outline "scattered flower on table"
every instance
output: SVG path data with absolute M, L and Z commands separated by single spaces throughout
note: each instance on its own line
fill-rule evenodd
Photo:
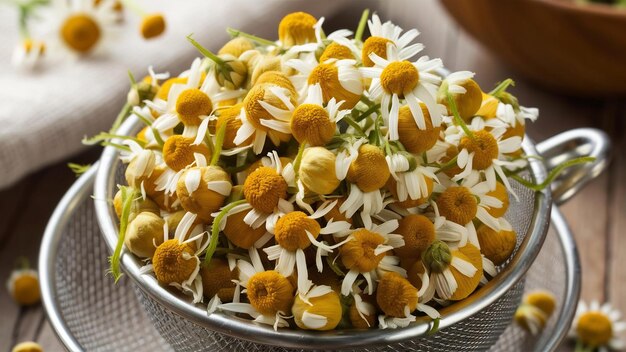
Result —
M 597 351 L 601 352 L 616 351 L 622 351 L 625 347 L 624 341 L 618 336 L 626 330 L 626 322 L 622 320 L 622 314 L 607 302 L 601 305 L 597 301 L 593 301 L 589 304 L 580 300 L 572 325 L 569 335 L 576 339 L 577 344 L 576 351 L 578 352 Z

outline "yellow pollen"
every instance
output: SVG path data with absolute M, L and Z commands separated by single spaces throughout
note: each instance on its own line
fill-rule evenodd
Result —
M 493 162 L 493 159 L 498 159 L 499 150 L 497 142 L 491 133 L 484 130 L 473 132 L 474 138 L 472 139 L 466 136 L 462 138 L 459 144 L 459 149 L 466 149 L 470 154 L 474 153 L 472 168 L 476 170 L 484 170 L 491 166 Z
M 167 80 L 163 82 L 156 94 L 155 98 L 157 98 L 163 100 L 167 100 L 168 96 L 170 90 L 172 85 L 177 84 L 186 84 L 187 82 L 187 78 L 185 77 L 175 77 Z
M 245 216 L 250 212 L 248 211 L 242 211 L 228 216 L 226 225 L 223 231 L 226 236 L 235 246 L 246 249 L 251 248 L 255 242 L 261 238 L 266 232 L 266 228 L 263 226 L 254 229 L 245 223 L 244 220 Z
M 261 314 L 273 316 L 279 311 L 285 314 L 289 315 L 294 299 L 294 287 L 290 281 L 282 275 L 275 271 L 269 270 L 270 271 L 261 272 L 254 275 L 249 279 L 247 289 L 247 296 L 252 306 Z
M 400 62 L 392 62 L 386 67 L 382 71 L 380 79 L 383 89 L 390 94 L 395 94 L 402 98 L 404 97 L 404 93 L 412 91 L 417 85 L 419 81 L 419 72 L 409 61 L 402 61 Z
M 275 238 L 277 243 L 282 247 L 290 251 L 295 251 L 298 249 L 304 249 L 310 246 L 311 242 L 306 233 L 307 230 L 314 238 L 317 238 L 320 232 L 320 226 L 315 220 L 310 218 L 304 213 L 300 211 L 296 211 L 287 214 L 278 220 L 275 227 Z
M 286 110 L 287 108 L 281 100 L 269 91 L 269 89 L 273 84 L 264 83 L 262 84 L 258 84 L 252 87 L 244 99 L 243 103 L 248 121 L 257 129 L 264 131 L 269 131 L 268 127 L 264 126 L 259 121 L 263 119 L 268 120 L 276 120 L 260 103 L 261 100 L 279 109 Z M 290 97 L 295 106 L 294 96 Z
M 238 129 L 242 126 L 242 121 L 238 118 L 240 114 L 243 104 L 239 103 L 230 107 L 220 110 L 218 118 L 215 126 L 216 130 L 219 130 L 223 124 L 226 124 L 226 128 L 224 137 L 223 148 L 226 149 L 231 149 L 237 147 L 237 146 L 234 142 Z M 252 136 L 242 143 L 242 145 L 248 145 L 252 143 Z
M 185 170 L 180 177 L 176 186 L 176 193 L 184 210 L 197 214 L 199 220 L 209 222 L 212 218 L 211 214 L 219 209 L 223 204 L 225 200 L 225 196 L 209 188 L 209 183 L 217 181 L 225 181 L 230 183 L 230 175 L 218 166 L 208 166 L 206 167 L 195 167 Z M 187 190 L 186 179 L 191 170 L 199 170 L 201 175 L 199 184 L 196 190 L 191 193 Z
M 307 143 L 313 146 L 322 146 L 329 142 L 335 133 L 336 127 L 336 123 L 331 121 L 327 111 L 321 106 L 313 104 L 301 104 L 294 110 L 291 121 L 291 130 L 294 137 L 299 143 Z
M 496 265 L 501 265 L 507 260 L 514 251 L 517 241 L 516 232 L 503 230 L 497 232 L 482 223 L 477 229 L 477 235 L 481 248 L 482 253 Z
M 399 140 L 409 153 L 420 154 L 429 150 L 434 146 L 438 138 L 442 127 L 433 127 L 432 120 L 430 115 L 424 103 L 420 103 L 420 107 L 424 116 L 426 126 L 426 130 L 419 129 L 411 112 L 409 106 L 402 106 L 399 110 L 398 130 L 399 134 Z
M 366 229 L 358 229 L 352 233 L 352 239 L 340 247 L 340 257 L 344 265 L 349 269 L 354 269 L 362 273 L 369 272 L 377 268 L 379 263 L 385 256 L 387 252 L 382 253 L 378 255 L 374 255 L 374 250 L 380 245 L 384 243 L 384 239 L 380 234 L 372 232 Z
M 357 185 L 362 192 L 371 192 L 380 189 L 387 183 L 390 173 L 385 157 L 381 149 L 375 146 L 369 144 L 365 144 L 359 147 L 359 156 L 350 164 L 347 175 L 347 180 L 352 183 Z
M 279 200 L 286 198 L 288 186 L 284 178 L 280 175 L 272 168 L 263 166 L 252 172 L 246 179 L 244 183 L 244 195 L 246 199 L 253 208 L 264 213 L 272 213 L 278 204 Z
M 333 42 L 327 46 L 324 50 L 322 54 L 319 59 L 319 62 L 322 63 L 329 59 L 335 59 L 339 60 L 344 59 L 354 59 L 354 56 L 349 47 Z
M 405 317 L 405 307 L 408 307 L 411 312 L 415 310 L 418 302 L 418 290 L 406 279 L 394 272 L 386 272 L 383 276 L 378 285 L 376 292 L 376 300 L 381 310 L 388 316 L 402 318 L 400 317 Z
M 201 122 L 200 116 L 205 116 L 210 114 L 213 108 L 211 100 L 205 93 L 196 88 L 192 88 L 183 91 L 179 96 L 176 102 L 176 111 L 178 114 L 180 119 L 185 125 L 192 126 L 198 126 Z
M 475 218 L 477 211 L 477 201 L 474 195 L 473 196 L 467 187 L 449 187 L 440 195 L 436 201 L 440 214 L 449 220 L 461 225 L 465 225 Z
M 532 305 L 536 307 L 546 314 L 547 318 L 553 313 L 556 306 L 556 301 L 555 297 L 552 293 L 545 291 L 539 290 L 527 294 L 524 298 L 524 302 L 528 304 Z
M 165 142 L 163 148 L 163 158 L 166 164 L 174 171 L 180 171 L 195 161 L 194 153 L 199 153 L 205 156 L 207 160 L 210 160 L 211 154 L 207 146 L 203 144 L 197 145 L 192 145 L 194 139 L 181 136 L 182 135 L 175 135 L 168 138 Z
M 259 75 L 259 76 L 256 80 L 255 85 L 260 85 L 266 83 L 278 86 L 287 89 L 291 94 L 291 96 L 295 97 L 297 96 L 297 92 L 293 84 L 285 74 L 281 72 L 277 71 L 266 71 Z
M 64 41 L 71 49 L 81 53 L 85 53 L 92 49 L 96 45 L 100 38 L 101 32 L 99 25 L 91 16 L 81 13 L 80 13 L 69 16 L 63 23 L 60 30 L 60 34 Z
M 162 14 L 156 13 L 154 14 L 150 14 L 143 17 L 140 26 L 141 33 L 142 37 L 146 39 L 150 39 L 156 37 L 160 35 L 164 32 L 166 25 L 165 19 Z
M 374 53 L 378 56 L 384 59 L 387 59 L 387 43 L 394 43 L 388 39 L 381 37 L 372 36 L 367 38 L 363 45 L 362 52 L 362 61 L 364 67 L 370 67 L 374 66 L 374 62 L 369 58 L 370 53 Z
M 457 107 L 460 116 L 465 122 L 470 122 L 473 116 L 477 114 L 481 108 L 483 97 L 482 91 L 478 84 L 473 79 L 469 79 L 459 85 L 467 90 L 462 94 L 454 94 L 453 98 Z M 448 106 L 447 96 L 443 95 L 444 96 L 438 97 L 438 101 L 442 104 L 448 107 L 448 114 L 452 116 L 452 112 Z
M 180 284 L 188 279 L 196 268 L 198 261 L 194 259 L 194 248 L 190 245 L 185 243 L 181 243 L 176 239 L 172 239 L 162 243 L 157 248 L 152 259 L 153 267 L 157 280 L 162 284 L 178 283 Z M 188 255 L 190 259 L 184 259 Z
M 589 311 L 580 316 L 577 324 L 576 331 L 580 339 L 585 345 L 594 347 L 607 345 L 613 336 L 612 322 L 606 315 L 598 311 Z
M 404 246 L 394 249 L 397 255 L 403 258 L 419 259 L 421 255 L 435 239 L 435 228 L 433 223 L 426 216 L 412 214 L 402 218 L 399 222 L 399 226 L 395 232 L 403 236 L 405 242 Z
M 325 104 L 332 98 L 334 98 L 338 101 L 344 101 L 341 108 L 348 109 L 354 107 L 361 97 L 361 96 L 353 93 L 344 88 L 338 78 L 338 67 L 333 63 L 329 63 L 325 64 L 320 64 L 315 67 L 308 77 L 308 84 L 313 85 L 319 83 L 322 90 L 323 99 Z
M 33 305 L 40 301 L 40 292 L 38 279 L 36 275 L 24 272 L 13 278 L 10 286 L 12 289 L 11 294 L 16 303 L 23 306 Z
M 300 297 L 300 295 L 296 295 L 292 311 L 296 325 L 303 329 L 309 329 L 321 331 L 333 330 L 339 323 L 342 317 L 342 306 L 339 296 L 336 292 L 332 291 L 324 295 L 310 298 L 308 303 L 303 301 Z M 325 317 L 327 321 L 325 325 L 321 327 L 308 327 L 302 318 L 305 312 Z
M 309 14 L 304 12 L 295 12 L 287 15 L 280 21 L 278 29 L 278 36 L 283 45 L 287 47 L 313 42 L 316 40 L 315 34 L 315 30 L 313 27 L 317 22 L 316 18 Z
M 488 213 L 494 217 L 497 218 L 504 216 L 509 206 L 509 199 L 508 192 L 505 186 L 501 182 L 497 181 L 496 184 L 496 188 L 492 191 L 488 192 L 487 195 L 495 198 L 503 202 L 503 204 L 501 208 L 489 207 L 487 210 Z
M 200 274 L 202 278 L 203 292 L 204 296 L 210 298 L 215 297 L 216 293 L 222 302 L 231 302 L 233 299 L 236 285 L 231 281 L 238 278 L 239 271 L 236 266 L 232 272 L 230 269 L 228 263 L 224 260 L 217 258 L 212 258 L 208 265 L 200 269 Z

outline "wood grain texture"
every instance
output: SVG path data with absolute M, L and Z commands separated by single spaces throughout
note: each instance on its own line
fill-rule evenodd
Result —
M 626 27 L 626 11 L 595 11 L 593 6 L 578 6 L 572 3 L 549 0 L 513 0 L 509 1 L 489 0 L 443 0 L 444 5 L 466 30 L 490 49 L 492 53 L 503 60 L 517 71 L 552 89 L 584 96 L 626 95 L 626 87 L 622 84 L 626 79 L 626 69 L 623 64 L 626 60 L 626 37 L 623 32 Z

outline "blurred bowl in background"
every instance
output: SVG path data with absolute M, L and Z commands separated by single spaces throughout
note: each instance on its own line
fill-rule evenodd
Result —
M 604 5 L 587 4 L 583 5 L 567 0 L 441 0 L 447 10 L 465 30 L 490 49 L 501 59 L 525 76 L 559 92 L 590 97 L 626 96 L 626 10 Z

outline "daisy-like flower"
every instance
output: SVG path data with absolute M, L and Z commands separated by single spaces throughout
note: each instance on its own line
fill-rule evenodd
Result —
M 429 216 L 418 214 L 409 214 L 399 219 L 399 225 L 395 232 L 403 236 L 405 245 L 395 249 L 395 253 L 402 259 L 419 260 L 422 255 L 435 240 L 440 240 L 455 246 L 463 247 L 467 241 L 467 229 L 463 226 L 450 221 L 437 214 L 429 214 Z
M 202 82 L 203 74 L 202 59 L 196 58 L 187 74 L 186 83 L 176 83 L 171 85 L 166 100 L 156 99 L 152 101 L 146 99 L 145 104 L 161 115 L 153 122 L 153 127 L 159 131 L 169 131 L 182 122 L 185 127 L 182 136 L 194 139 L 194 144 L 200 144 L 206 134 L 208 127 L 209 117 L 220 102 L 239 97 L 244 93 L 238 90 L 228 90 L 222 91 L 214 75 L 208 75 Z
M 514 318 L 517 324 L 529 332 L 534 336 L 538 335 L 542 331 L 556 306 L 556 300 L 553 294 L 549 292 L 539 290 L 526 294 L 523 299 L 522 303 L 516 310 Z
M 363 92 L 363 84 L 361 74 L 357 68 L 355 60 L 345 59 L 329 59 L 322 63 L 317 64 L 316 60 L 309 60 L 293 59 L 286 62 L 285 65 L 293 68 L 301 73 L 290 77 L 295 87 L 298 91 L 302 98 L 307 90 L 308 85 L 320 84 L 324 103 L 328 103 L 333 98 L 337 101 L 344 101 L 342 107 L 348 109 L 353 108 L 359 101 Z
M 423 45 L 419 43 L 408 45 L 420 34 L 416 29 L 412 29 L 402 34 L 403 29 L 389 21 L 382 23 L 377 14 L 374 14 L 371 20 L 368 20 L 368 25 L 371 36 L 367 38 L 363 44 L 362 53 L 362 58 L 363 66 L 368 67 L 375 66 L 371 58 L 372 53 L 384 59 L 388 59 L 388 45 L 390 44 L 397 49 L 399 60 L 407 60 L 413 57 L 423 49 Z
M 51 12 L 45 15 L 46 28 L 51 28 L 49 44 L 53 52 L 59 49 L 74 57 L 95 51 L 111 34 L 111 30 L 119 18 L 120 14 L 114 10 L 115 1 L 107 0 L 100 1 L 97 5 L 95 1 L 73 0 L 69 1 L 59 0 L 53 0 L 51 8 Z
M 537 108 L 529 108 L 520 106 L 517 112 L 512 105 L 500 102 L 497 107 L 495 117 L 506 125 L 507 128 L 505 133 L 503 134 L 503 138 L 507 138 L 515 136 L 524 137 L 526 120 L 529 120 L 533 122 L 537 119 L 539 113 Z
M 230 195 L 232 187 L 230 175 L 224 171 L 221 167 L 215 166 L 198 166 L 186 169 L 180 176 L 176 186 L 176 193 L 182 207 L 187 211 L 198 215 L 199 220 L 209 222 L 212 218 L 212 213 L 220 208 L 228 195 Z
M 269 137 L 273 144 L 277 146 L 282 142 L 287 141 L 291 138 L 290 122 L 291 118 L 291 112 L 294 110 L 297 103 L 297 98 L 292 90 L 274 83 L 264 83 L 253 86 L 244 99 L 243 106 L 239 118 L 243 124 L 238 130 L 234 142 L 237 146 L 242 144 L 253 136 L 253 151 L 257 154 L 261 153 L 265 144 L 266 138 Z
M 319 273 L 323 270 L 322 256 L 328 254 L 345 243 L 341 242 L 331 246 L 317 240 L 319 234 L 335 234 L 348 230 L 351 226 L 348 222 L 340 221 L 330 221 L 323 229 L 316 220 L 326 215 L 336 204 L 337 200 L 333 202 L 325 202 L 312 214 L 307 216 L 304 212 L 297 211 L 286 214 L 277 221 L 273 232 L 277 244 L 264 249 L 268 256 L 268 260 L 277 260 L 276 271 L 285 276 L 289 276 L 293 273 L 294 267 L 297 268 L 298 278 L 298 293 L 305 294 L 313 284 L 308 278 L 308 268 L 304 250 L 312 245 L 317 247 L 316 264 Z
M 181 220 L 175 231 L 174 238 L 169 239 L 169 232 L 166 221 L 164 224 L 163 241 L 156 249 L 152 258 L 152 263 L 141 268 L 141 273 L 145 274 L 153 272 L 159 283 L 166 285 L 174 286 L 184 292 L 190 292 L 193 296 L 193 303 L 201 302 L 203 295 L 202 277 L 199 275 L 200 267 L 200 260 L 198 256 L 205 250 L 209 243 L 210 239 L 203 230 L 202 225 L 198 224 L 194 226 L 196 219 L 196 215 L 191 213 L 186 213 Z
M 464 121 L 470 121 L 480 108 L 482 104 L 482 91 L 479 85 L 473 79 L 475 73 L 468 71 L 458 71 L 450 74 L 442 81 L 437 98 L 438 102 L 444 105 L 448 108 L 448 115 L 452 115 L 451 109 L 448 105 L 448 92 L 454 101 L 460 116 Z
M 427 130 L 426 118 L 420 106 L 421 101 L 426 105 L 433 127 L 439 127 L 441 123 L 442 106 L 436 103 L 436 93 L 442 79 L 433 72 L 442 66 L 442 61 L 438 59 L 430 59 L 426 56 L 422 56 L 415 62 L 400 59 L 397 49 L 392 45 L 388 45 L 387 59 L 383 59 L 374 53 L 370 54 L 371 60 L 376 64 L 372 67 L 365 67 L 359 68 L 364 76 L 372 79 L 368 92 L 371 99 L 380 102 L 382 116 L 389 128 L 389 140 L 399 140 L 398 128 L 399 112 L 401 105 L 400 99 L 404 99 L 408 105 L 417 126 L 421 130 Z
M 295 12 L 287 15 L 281 19 L 278 28 L 278 38 L 283 47 L 290 47 L 294 45 L 299 45 L 317 41 L 316 40 L 315 26 L 318 22 L 316 18 L 309 14 L 304 12 Z
M 331 58 L 338 59 L 354 59 L 358 54 L 358 49 L 352 40 L 347 38 L 354 33 L 346 29 L 339 29 L 322 38 L 323 31 L 322 26 L 326 18 L 322 17 L 313 26 L 315 32 L 315 41 L 290 47 L 283 56 L 284 59 L 291 59 L 300 55 L 298 53 L 312 53 L 321 48 L 325 49 L 320 56 L 319 62 L 322 63 Z M 314 57 L 309 57 L 309 59 L 314 60 Z M 330 42 L 330 44 L 324 45 Z
M 379 147 L 369 144 L 363 144 L 365 140 L 358 140 L 352 145 L 348 146 L 347 150 L 340 152 L 336 160 L 336 175 L 339 180 L 347 179 L 350 184 L 350 188 L 348 198 L 343 202 L 339 208 L 340 212 L 345 213 L 347 217 L 352 217 L 363 206 L 361 216 L 365 225 L 368 226 L 372 223 L 370 216 L 379 213 L 383 208 L 383 195 L 381 190 L 387 182 L 390 176 L 390 171 L 383 152 Z
M 35 304 L 40 301 L 40 291 L 37 271 L 27 268 L 13 270 L 6 284 L 8 291 L 11 296 L 16 303 L 22 306 L 27 306 Z
M 625 347 L 624 341 L 617 336 L 626 330 L 626 322 L 621 320 L 621 313 L 612 307 L 608 302 L 601 305 L 595 300 L 589 305 L 582 301 L 579 304 L 571 329 L 570 335 L 576 338 L 582 344 L 586 351 L 596 349 L 601 352 L 607 352 L 610 350 L 623 350 Z
M 366 292 L 371 295 L 374 291 L 378 278 L 382 276 L 385 272 L 395 272 L 406 278 L 406 270 L 398 266 L 400 258 L 389 255 L 389 251 L 404 245 L 404 241 L 401 235 L 391 233 L 398 228 L 398 220 L 390 220 L 382 224 L 354 230 L 347 237 L 348 241 L 340 247 L 339 252 L 340 258 L 345 267 L 349 270 L 343 280 L 341 288 L 341 292 L 345 297 L 352 292 L 354 283 L 359 276 L 363 276 L 367 283 Z
M 452 247 L 442 241 L 435 240 L 424 253 L 422 260 L 429 274 L 430 282 L 440 299 L 457 301 L 465 298 L 474 291 L 480 282 L 483 270 L 482 257 L 479 249 L 475 246 L 469 243 L 462 247 Z
M 43 41 L 35 40 L 28 38 L 22 41 L 19 45 L 17 45 L 13 53 L 12 60 L 13 66 L 22 68 L 27 69 L 34 69 L 42 59 L 44 55 L 46 50 L 46 46 Z
M 237 260 L 237 267 L 239 271 L 239 279 L 238 284 L 245 288 L 242 292 L 246 294 L 247 298 L 250 303 L 240 303 L 237 296 L 233 303 L 220 304 L 217 309 L 230 312 L 247 314 L 254 318 L 254 321 L 258 323 L 273 326 L 276 331 L 278 327 L 288 327 L 289 324 L 286 319 L 291 314 L 291 310 L 294 300 L 294 293 L 295 289 L 288 278 L 273 270 L 265 271 L 259 255 L 255 248 L 249 249 L 250 262 L 242 260 Z
M 397 153 L 396 154 L 385 156 L 392 176 L 388 179 L 388 187 L 394 197 L 399 202 L 398 205 L 405 208 L 411 208 L 419 205 L 425 203 L 432 192 L 434 187 L 434 182 L 439 182 L 435 172 L 436 168 L 421 165 L 413 155 Z

